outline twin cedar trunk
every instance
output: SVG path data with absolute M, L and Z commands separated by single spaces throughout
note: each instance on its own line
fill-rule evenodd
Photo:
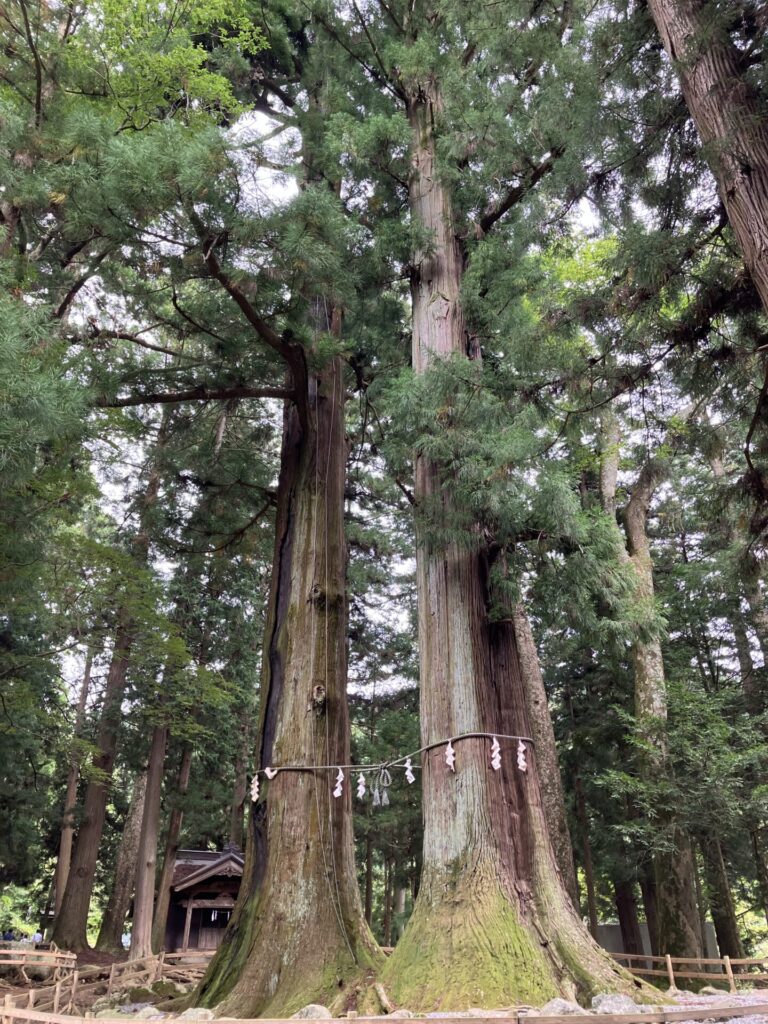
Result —
M 200 989 L 200 1001 L 226 1015 L 285 1017 L 312 1000 L 331 1003 L 379 957 L 363 916 L 354 867 L 351 792 L 354 780 L 346 776 L 342 797 L 333 799 L 334 771 L 285 771 L 269 782 L 261 775 L 262 795 L 252 809 L 241 893 L 223 943 Z M 289 765 L 337 765 L 349 763 L 349 731 L 346 686 L 346 552 L 344 536 L 344 496 L 347 450 L 344 423 L 343 361 L 335 357 L 321 372 L 308 378 L 304 417 L 293 403 L 285 406 L 272 582 L 266 626 L 257 757 L 258 767 Z
M 489 740 L 469 739 L 456 743 L 456 773 L 447 770 L 442 745 L 423 757 L 424 854 L 420 890 L 411 919 L 383 974 L 393 999 L 415 1011 L 544 1002 L 553 996 L 632 987 L 632 982 L 592 940 L 576 914 L 558 873 L 543 811 L 535 751 L 527 745 L 528 770 L 524 774 L 516 766 L 515 745 L 504 740 L 501 771 L 489 768 Z M 437 550 L 427 543 L 422 525 L 417 523 L 417 554 L 422 742 L 427 745 L 473 731 L 527 736 L 531 735 L 513 617 L 495 621 L 490 617 L 492 559 L 478 531 L 475 546 L 453 542 Z M 435 359 L 478 354 L 465 325 L 460 299 L 464 259 L 455 233 L 449 194 L 440 181 L 435 152 L 434 126 L 442 111 L 437 82 L 427 78 L 409 99 L 408 112 L 412 133 L 411 216 L 430 238 L 430 247 L 415 254 L 412 274 L 413 366 L 423 374 Z M 441 467 L 423 458 L 416 459 L 416 495 L 420 507 L 449 527 L 457 518 Z

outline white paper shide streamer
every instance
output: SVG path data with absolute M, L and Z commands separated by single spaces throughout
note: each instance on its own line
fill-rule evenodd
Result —
M 498 771 L 501 766 L 501 760 L 500 745 L 497 737 L 494 736 L 491 748 L 491 766 L 494 771 Z
M 278 769 L 275 769 L 267 766 L 264 770 L 267 777 L 270 780 L 274 779 L 278 773 Z
M 338 773 L 336 777 L 336 784 L 333 793 L 334 798 L 338 798 L 341 797 L 343 790 L 344 773 L 342 769 L 338 768 Z
M 446 750 L 445 757 L 445 762 L 451 772 L 455 772 L 455 752 L 451 741 L 449 740 Z
M 258 773 L 253 776 L 250 789 L 250 794 L 252 802 L 256 802 L 259 797 L 260 787 L 260 783 Z
M 519 740 L 517 750 L 517 766 L 521 772 L 527 771 L 527 764 L 525 746 L 522 740 Z
M 366 789 L 366 784 L 364 775 L 362 772 L 358 775 L 357 782 L 357 795 L 358 799 L 363 799 L 365 795 Z
M 415 781 L 415 777 L 412 766 L 412 760 L 409 756 L 405 762 L 404 769 L 405 767 L 405 777 L 408 784 L 412 784 Z

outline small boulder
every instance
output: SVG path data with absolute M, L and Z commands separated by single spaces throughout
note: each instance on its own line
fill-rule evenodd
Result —
M 158 1010 L 158 1008 L 154 1006 L 147 1006 L 138 1011 L 134 1016 L 138 1019 L 161 1019 L 165 1017 L 164 1013 Z
M 200 1007 L 192 1007 L 185 1010 L 179 1015 L 180 1019 L 189 1019 L 210 1021 L 215 1019 L 215 1015 L 213 1011 L 209 1009 Z
M 292 1015 L 292 1019 L 313 1019 L 317 1018 L 326 1019 L 332 1019 L 333 1016 L 328 1008 L 319 1004 L 309 1004 L 304 1007 Z
M 698 995 L 719 996 L 723 995 L 723 990 L 710 985 L 706 985 L 700 989 Z
M 629 997 L 621 994 L 601 993 L 592 998 L 592 1007 L 593 1011 L 601 1014 L 617 1014 L 640 1013 L 646 1012 L 646 1008 L 637 1004 Z
M 406 1009 L 398 1009 L 389 1014 L 389 1018 L 397 1018 L 408 1019 L 413 1018 L 414 1014 L 410 1010 Z
M 577 1003 L 560 998 L 554 998 L 546 1003 L 539 1011 L 533 1012 L 545 1016 L 568 1015 L 584 1015 L 588 1012 Z

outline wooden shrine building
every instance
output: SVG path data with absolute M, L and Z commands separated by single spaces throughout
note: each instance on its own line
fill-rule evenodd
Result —
M 178 852 L 172 884 L 164 947 L 168 951 L 217 948 L 221 941 L 238 893 L 243 871 L 244 858 L 241 849 L 228 844 L 223 851 L 193 850 L 182 850 Z

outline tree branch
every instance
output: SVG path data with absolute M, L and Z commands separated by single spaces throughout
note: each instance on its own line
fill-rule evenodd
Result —
M 524 198 L 527 194 L 539 181 L 553 170 L 557 160 L 564 151 L 564 146 L 552 147 L 549 154 L 534 167 L 526 180 L 512 187 L 495 203 L 486 208 L 478 223 L 478 233 L 483 236 L 514 206 Z
M 205 401 L 242 398 L 262 399 L 271 398 L 287 400 L 295 400 L 295 393 L 287 389 L 275 387 L 263 387 L 259 388 L 240 385 L 218 388 L 199 385 L 193 388 L 176 392 L 162 393 L 134 394 L 122 397 L 109 398 L 103 395 L 97 398 L 95 403 L 98 408 L 123 408 L 154 404 L 173 404 L 191 401 Z

